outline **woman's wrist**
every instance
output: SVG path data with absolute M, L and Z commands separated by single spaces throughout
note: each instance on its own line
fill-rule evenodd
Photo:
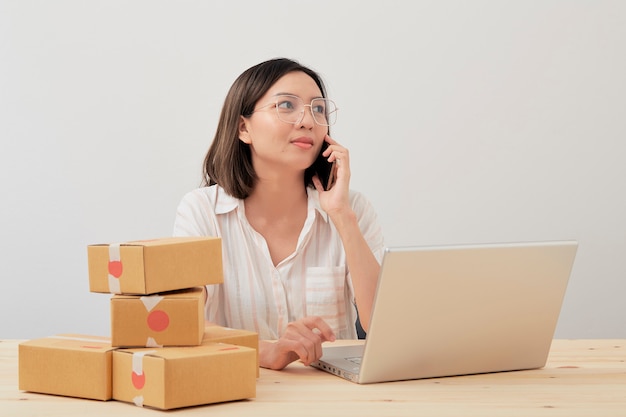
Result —
M 276 370 L 280 370 L 298 358 L 296 357 L 289 352 L 285 353 L 281 352 L 277 344 L 278 340 L 259 340 L 259 367 Z
M 358 229 L 358 224 L 356 215 L 354 211 L 350 208 L 345 208 L 347 209 L 333 211 L 328 213 L 331 220 L 340 234 L 347 230 L 356 226 Z

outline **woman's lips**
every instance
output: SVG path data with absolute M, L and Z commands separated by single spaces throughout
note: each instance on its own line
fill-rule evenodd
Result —
M 312 139 L 310 138 L 302 137 L 304 138 L 298 138 L 291 141 L 292 144 L 303 149 L 310 149 L 312 148 L 314 144 Z

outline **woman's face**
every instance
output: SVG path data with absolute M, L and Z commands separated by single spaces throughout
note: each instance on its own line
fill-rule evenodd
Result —
M 286 170 L 303 173 L 305 169 L 312 165 L 320 151 L 329 127 L 315 123 L 309 104 L 315 98 L 321 98 L 322 94 L 318 86 L 312 78 L 303 72 L 298 71 L 286 74 L 277 81 L 256 104 L 254 113 L 248 118 L 241 116 L 239 128 L 239 139 L 250 145 L 253 164 L 257 174 L 261 179 L 264 173 L 269 171 L 282 172 Z M 296 124 L 286 122 L 280 119 L 277 110 L 277 105 L 281 113 L 292 105 L 288 102 L 280 100 L 276 105 L 277 97 L 285 95 L 296 96 L 306 105 L 300 122 Z

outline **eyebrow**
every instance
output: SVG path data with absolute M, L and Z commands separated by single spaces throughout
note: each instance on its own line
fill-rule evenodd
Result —
M 295 94 L 287 92 L 279 92 L 273 95 L 273 97 L 275 97 L 281 95 L 287 95 L 297 97 L 302 99 L 303 98 Z M 311 100 L 321 98 L 326 98 L 322 96 L 315 96 L 311 98 Z

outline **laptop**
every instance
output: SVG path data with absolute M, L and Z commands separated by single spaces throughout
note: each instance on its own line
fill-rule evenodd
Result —
M 396 248 L 387 248 L 384 254 L 368 333 L 364 343 L 356 346 L 324 346 L 322 358 L 312 366 L 360 384 L 542 368 L 546 363 L 578 246 L 576 241 L 539 242 Z

